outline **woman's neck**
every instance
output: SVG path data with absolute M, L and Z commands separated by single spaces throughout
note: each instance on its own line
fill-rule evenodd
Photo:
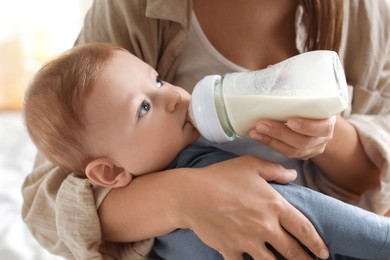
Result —
M 205 34 L 213 45 L 220 53 L 233 62 L 241 66 L 251 70 L 260 69 L 285 59 L 298 53 L 295 46 L 295 14 L 298 3 L 296 0 L 272 0 L 274 1 L 250 0 L 241 1 L 233 0 L 194 0 L 194 11 Z

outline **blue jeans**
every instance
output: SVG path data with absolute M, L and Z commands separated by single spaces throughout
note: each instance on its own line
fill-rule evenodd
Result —
M 390 259 L 390 223 L 389 219 L 342 202 L 333 198 L 301 186 L 292 184 L 284 185 L 271 183 L 272 187 L 276 189 L 280 194 L 307 217 L 313 224 L 329 248 L 331 255 L 330 259 L 344 260 L 359 259 Z M 177 230 L 166 235 L 156 238 L 153 250 L 156 254 L 164 259 L 173 260 L 214 260 L 223 259 L 219 253 L 206 245 L 190 230 Z M 274 252 L 278 259 L 285 259 L 276 252 Z M 243 256 L 243 259 L 251 259 L 250 256 Z

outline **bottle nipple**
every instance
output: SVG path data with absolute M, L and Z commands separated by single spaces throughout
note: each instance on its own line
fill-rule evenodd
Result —
M 196 128 L 197 128 L 194 117 L 192 110 L 191 102 L 190 104 L 187 111 L 187 120 L 191 122 L 192 125 Z M 199 132 L 199 129 L 198 130 Z

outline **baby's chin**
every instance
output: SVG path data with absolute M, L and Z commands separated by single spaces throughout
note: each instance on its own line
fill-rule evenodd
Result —
M 195 128 L 193 124 L 187 121 L 184 126 L 183 128 L 184 136 L 185 136 L 187 145 L 193 144 L 194 143 L 200 138 L 200 134 L 196 128 Z

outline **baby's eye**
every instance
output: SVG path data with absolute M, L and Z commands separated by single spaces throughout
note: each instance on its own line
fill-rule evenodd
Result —
M 139 112 L 139 117 L 141 117 L 145 115 L 150 109 L 151 107 L 149 103 L 145 101 L 143 101 L 140 107 Z
M 156 78 L 156 86 L 157 88 L 161 88 L 163 85 L 163 81 L 158 78 Z

